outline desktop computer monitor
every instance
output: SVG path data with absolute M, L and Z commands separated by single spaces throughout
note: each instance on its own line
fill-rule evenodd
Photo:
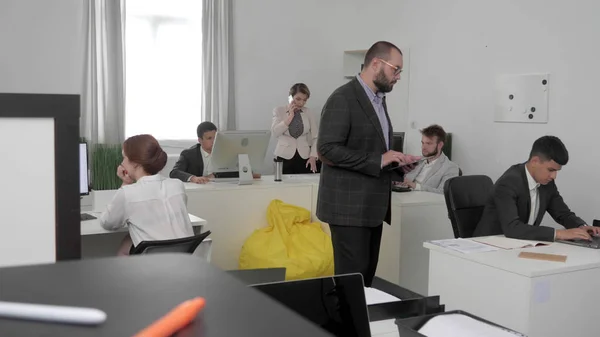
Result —
M 397 151 L 399 152 L 403 152 L 403 148 L 405 135 L 405 132 L 393 132 L 392 143 L 391 150 Z
M 209 171 L 216 174 L 226 172 L 239 172 L 240 183 L 247 181 L 249 176 L 252 181 L 252 171 L 260 170 L 264 161 L 267 149 L 269 145 L 271 135 L 270 131 L 221 131 L 216 134 L 209 166 Z M 243 161 L 240 166 L 240 160 Z
M 80 195 L 89 195 L 89 187 L 88 164 L 88 154 L 87 143 L 79 143 L 79 175 Z

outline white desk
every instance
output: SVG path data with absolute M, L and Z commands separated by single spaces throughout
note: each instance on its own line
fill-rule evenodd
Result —
M 207 220 L 203 230 L 210 230 L 213 242 L 211 263 L 223 269 L 237 269 L 241 249 L 244 243 L 253 232 L 268 225 L 266 214 L 269 203 L 275 199 L 309 209 L 312 215 L 312 221 L 319 221 L 316 214 L 319 174 L 284 175 L 282 182 L 275 182 L 273 176 L 264 176 L 250 185 L 241 186 L 234 182 L 212 183 L 201 185 L 190 183 L 185 184 L 188 201 L 188 211 Z M 377 276 L 423 295 L 427 293 L 428 252 L 422 245 L 424 241 L 454 237 L 448 220 L 443 195 L 424 192 L 392 193 L 392 227 L 385 224 Z M 103 209 L 115 192 L 103 192 L 100 199 L 93 202 L 95 209 Z M 324 231 L 329 234 L 329 225 L 321 224 Z
M 239 257 L 243 244 L 254 231 L 268 225 L 266 214 L 269 203 L 275 199 L 311 210 L 313 221 L 317 221 L 313 206 L 316 202 L 316 195 L 313 190 L 318 188 L 319 175 L 303 175 L 299 176 L 284 176 L 283 182 L 275 182 L 273 176 L 264 176 L 259 180 L 255 180 L 252 185 L 239 185 L 235 183 L 210 183 L 202 185 L 186 183 L 186 192 L 188 196 L 188 211 L 207 220 L 206 230 L 210 230 L 213 243 L 211 263 L 223 269 L 237 269 L 239 265 Z
M 125 227 L 115 231 L 110 231 L 103 229 L 98 219 L 89 220 L 81 221 L 81 254 L 82 258 L 94 258 L 115 256 L 125 235 L 129 230 Z M 199 233 L 203 229 L 207 222 L 203 219 L 189 213 L 189 216 L 195 233 Z M 101 212 L 86 211 L 85 213 L 95 216 L 99 219 Z
M 386 280 L 422 295 L 427 295 L 429 253 L 423 246 L 424 242 L 430 240 L 453 238 L 452 228 L 447 216 L 447 211 L 443 195 L 427 192 L 414 191 L 401 193 L 392 192 L 392 226 L 384 225 L 379 262 L 376 275 Z
M 503 250 L 483 253 L 467 254 L 452 251 L 429 243 L 424 243 L 430 252 L 429 275 L 429 293 L 440 295 L 441 302 L 446 305 L 446 310 L 460 309 L 533 337 L 598 336 L 598 328 L 596 323 L 600 320 L 598 281 L 600 277 L 600 250 L 555 243 L 548 246 L 516 250 Z M 517 258 L 520 251 L 529 251 L 564 255 L 568 256 L 566 263 Z
M 84 212 L 96 217 L 96 219 L 81 221 L 81 236 L 89 235 L 108 234 L 119 232 L 128 232 L 128 227 L 123 227 L 116 231 L 110 231 L 105 229 L 101 226 L 99 218 L 102 212 Z M 202 228 L 206 224 L 206 220 L 193 215 L 189 213 L 189 217 L 193 227 L 198 227 Z
M 275 199 L 306 208 L 311 211 L 313 221 L 319 221 L 316 215 L 319 175 L 284 175 L 283 182 L 275 182 L 272 176 L 264 176 L 250 185 L 240 186 L 235 183 L 213 183 L 202 185 L 187 183 L 188 211 L 207 220 L 206 230 L 211 230 L 214 244 L 211 262 L 224 269 L 234 269 L 238 267 L 238 259 L 244 242 L 255 230 L 267 226 L 266 210 L 270 202 Z M 376 275 L 391 282 L 421 294 L 427 294 L 428 252 L 422 246 L 424 241 L 453 237 L 451 225 L 448 219 L 443 195 L 426 192 L 392 193 L 392 226 L 385 225 L 382 242 L 379 265 Z M 329 234 L 329 225 L 321 224 L 324 231 Z

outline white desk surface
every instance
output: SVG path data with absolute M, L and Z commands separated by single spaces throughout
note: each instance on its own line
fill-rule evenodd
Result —
M 251 185 L 238 185 L 236 181 L 224 182 L 211 182 L 204 184 L 184 183 L 186 191 L 195 190 L 210 190 L 233 189 L 244 188 L 248 189 L 257 188 L 269 188 L 294 185 L 310 185 L 318 187 L 320 178 L 320 174 L 301 174 L 297 175 L 284 175 L 281 182 L 274 181 L 274 176 L 270 175 L 263 176 L 259 179 L 255 179 Z M 445 204 L 445 200 L 442 194 L 420 191 L 411 191 L 402 193 L 392 192 L 392 204 L 412 205 Z
M 317 188 L 319 184 L 320 174 L 301 174 L 299 175 L 283 175 L 282 182 L 274 182 L 274 175 L 267 175 L 263 176 L 259 179 L 255 179 L 251 185 L 238 185 L 238 183 L 233 181 L 227 182 L 210 182 L 206 184 L 183 183 L 187 192 L 207 190 L 224 190 L 247 189 L 257 189 L 295 186 L 313 186 Z M 445 200 L 443 195 L 429 192 L 417 191 L 400 193 L 392 192 L 392 205 L 418 205 L 445 204 Z M 112 193 L 116 193 L 115 189 Z M 106 193 L 110 191 L 102 191 Z
M 535 277 L 596 268 L 600 268 L 600 249 L 594 249 L 559 243 L 552 243 L 547 246 L 542 246 L 531 248 L 505 250 L 501 249 L 497 251 L 466 254 L 458 252 L 426 242 L 422 245 L 428 249 L 457 257 L 477 263 L 506 271 L 528 277 Z M 568 256 L 566 262 L 557 262 L 536 260 L 523 258 L 519 258 L 518 255 L 521 251 L 562 255 Z
M 87 235 L 106 234 L 118 232 L 123 232 L 128 231 L 127 227 L 124 227 L 116 231 L 110 231 L 103 228 L 100 223 L 99 218 L 102 212 L 83 212 L 94 216 L 98 219 L 96 219 L 81 221 L 81 235 Z M 193 227 L 206 225 L 206 220 L 190 214 L 189 215 Z
M 201 190 L 243 189 L 251 189 L 272 188 L 293 185 L 318 185 L 320 177 L 320 174 L 303 174 L 301 175 L 283 175 L 283 178 L 281 182 L 276 182 L 273 175 L 269 175 L 263 176 L 259 179 L 254 179 L 252 184 L 246 185 L 239 185 L 237 181 L 217 182 L 212 181 L 206 184 L 184 183 L 186 191 Z

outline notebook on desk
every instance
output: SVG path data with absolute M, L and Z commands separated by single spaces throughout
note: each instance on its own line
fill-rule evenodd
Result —
M 489 236 L 485 237 L 474 237 L 470 240 L 485 244 L 503 249 L 508 249 L 529 248 L 548 245 L 551 243 L 549 242 L 542 241 L 524 240 L 508 238 L 502 236 Z

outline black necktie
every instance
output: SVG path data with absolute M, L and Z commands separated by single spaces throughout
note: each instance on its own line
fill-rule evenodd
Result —
M 297 110 L 295 113 L 293 118 L 289 125 L 288 129 L 291 136 L 295 138 L 298 138 L 303 133 L 304 129 L 302 118 L 300 114 L 302 110 Z

